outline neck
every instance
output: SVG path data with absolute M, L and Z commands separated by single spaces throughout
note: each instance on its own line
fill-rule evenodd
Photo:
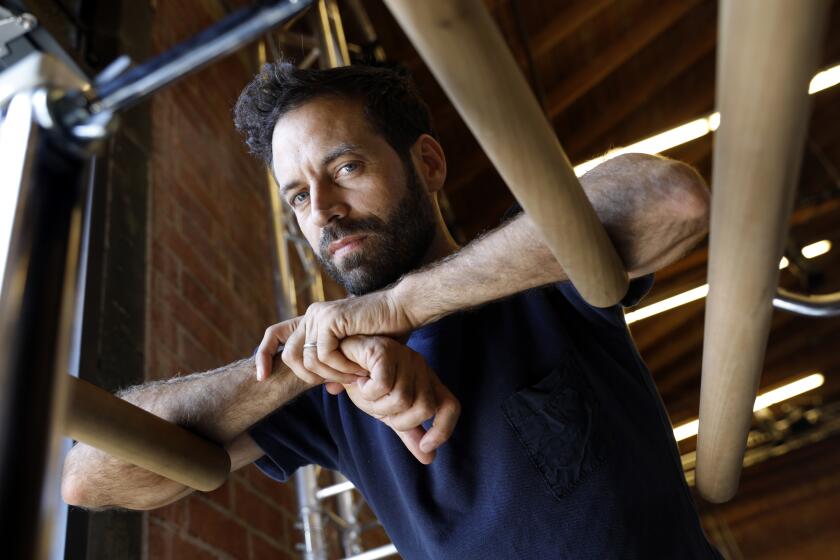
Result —
M 422 265 L 427 265 L 442 259 L 458 251 L 460 247 L 452 237 L 444 224 L 440 219 L 436 228 L 435 235 L 423 259 Z

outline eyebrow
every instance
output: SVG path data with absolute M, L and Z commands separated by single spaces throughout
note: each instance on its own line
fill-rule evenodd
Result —
M 321 167 L 325 167 L 337 159 L 349 153 L 357 152 L 359 149 L 357 145 L 349 143 L 342 143 L 328 152 L 322 159 L 321 163 Z M 287 183 L 281 187 L 280 192 L 283 197 L 291 190 L 298 186 L 299 182 L 300 181 L 294 180 Z

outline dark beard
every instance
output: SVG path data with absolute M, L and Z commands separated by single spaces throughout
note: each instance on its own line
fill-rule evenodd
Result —
M 403 275 L 419 267 L 435 235 L 435 221 L 433 207 L 412 165 L 408 162 L 405 166 L 407 194 L 400 201 L 392 214 L 384 221 L 377 217 L 358 219 L 344 219 L 323 228 L 317 257 L 325 271 L 352 295 L 361 295 L 381 289 L 394 283 Z M 358 234 L 368 234 L 363 247 L 345 258 L 340 268 L 332 260 L 328 250 L 329 244 L 343 237 Z

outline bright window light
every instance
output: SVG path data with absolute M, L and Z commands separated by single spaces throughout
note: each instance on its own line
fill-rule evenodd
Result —
M 818 256 L 825 254 L 831 250 L 831 242 L 828 240 L 821 240 L 821 241 L 802 247 L 801 254 L 808 259 L 812 259 Z
M 775 389 L 766 392 L 757 396 L 753 409 L 754 412 L 758 411 L 822 386 L 825 380 L 824 375 L 820 373 L 813 373 Z M 674 435 L 677 441 L 681 441 L 697 435 L 699 426 L 699 420 L 695 419 L 679 425 L 674 428 Z
M 809 94 L 813 94 L 837 85 L 840 81 L 840 65 L 838 65 L 816 74 L 809 84 Z
M 625 320 L 628 325 L 635 322 L 703 298 L 707 296 L 709 288 L 708 283 L 646 306 L 625 314 Z M 801 252 L 804 257 L 811 259 L 829 252 L 833 246 L 829 240 L 822 240 L 802 248 Z M 779 264 L 780 270 L 788 267 L 790 263 L 786 257 L 782 257 Z
M 717 130 L 720 124 L 720 113 L 716 112 L 707 116 L 676 127 L 630 145 L 612 150 L 603 155 L 580 164 L 574 167 L 575 174 L 579 177 L 600 164 L 619 155 L 627 153 L 641 153 L 654 155 L 699 138 Z M 840 64 L 815 75 L 809 84 L 809 94 L 813 94 L 837 85 L 840 81 Z

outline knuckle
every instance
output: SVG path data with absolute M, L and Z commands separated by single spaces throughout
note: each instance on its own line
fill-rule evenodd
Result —
M 402 432 L 410 430 L 414 426 L 412 426 L 411 422 L 403 418 L 399 418 L 392 421 L 392 424 L 395 429 Z

